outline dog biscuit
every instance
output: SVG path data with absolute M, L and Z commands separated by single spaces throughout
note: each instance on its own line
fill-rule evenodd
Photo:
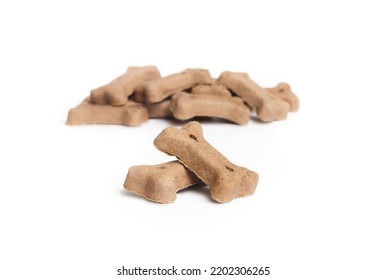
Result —
M 224 86 L 220 84 L 214 84 L 208 85 L 204 84 L 200 84 L 192 88 L 191 93 L 194 94 L 206 94 L 219 96 L 230 97 L 232 96 L 231 92 Z
M 118 106 L 105 105 L 93 104 L 89 102 L 89 98 L 86 98 L 83 102 L 76 107 L 70 110 L 68 114 L 67 124 L 70 125 L 93 124 L 118 124 L 130 126 L 137 126 L 147 121 L 149 117 L 147 108 L 142 104 L 130 101 L 123 106 L 116 107 Z
M 135 88 L 148 81 L 160 78 L 160 74 L 158 70 L 155 66 L 147 66 L 143 67 L 128 67 L 126 72 L 109 83 L 91 91 L 90 95 L 92 103 L 99 104 L 110 104 L 115 106 L 119 106 L 123 105 L 127 102 L 128 98 L 133 92 Z
M 201 125 L 197 122 L 189 122 L 180 129 L 173 127 L 166 128 L 158 135 L 154 141 L 154 145 L 160 150 L 167 154 L 176 156 L 179 161 L 209 186 L 211 196 L 216 202 L 225 203 L 230 201 L 236 198 L 254 194 L 258 181 L 258 174 L 243 167 L 238 166 L 232 163 L 206 141 L 203 137 Z
M 148 82 L 145 86 L 145 95 L 147 103 L 156 103 L 161 101 L 165 99 L 174 93 L 187 89 L 191 88 L 196 85 L 201 84 L 209 84 L 213 81 L 208 70 L 200 69 L 187 69 L 182 72 L 174 74 L 164 77 Z
M 156 165 L 143 165 L 130 167 L 124 185 L 124 189 L 142 196 L 151 201 L 162 203 L 168 203 L 173 202 L 176 198 L 176 193 L 180 190 L 201 182 L 201 180 L 194 174 L 177 161 L 168 162 Z
M 290 106 L 290 112 L 294 112 L 298 111 L 299 107 L 299 100 L 297 96 L 293 93 L 288 83 L 278 83 L 276 87 L 270 88 L 265 88 L 272 94 L 277 96 L 287 102 Z
M 240 125 L 245 124 L 249 121 L 250 115 L 250 111 L 241 98 L 237 97 L 229 97 L 206 94 L 191 94 L 182 92 L 174 95 L 169 108 L 175 118 L 181 120 L 187 120 L 197 116 L 204 117 L 215 117 L 228 120 L 229 121 Z
M 239 73 L 226 71 L 222 73 L 218 79 L 218 82 L 223 85 L 242 98 L 244 101 L 253 106 L 259 119 L 264 122 L 270 122 L 270 121 L 286 119 L 290 106 L 288 103 L 277 96 L 262 88 L 249 78 L 248 74 L 244 73 Z

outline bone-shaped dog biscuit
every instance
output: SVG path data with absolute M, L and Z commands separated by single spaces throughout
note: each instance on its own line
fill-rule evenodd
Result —
M 197 116 L 216 117 L 238 124 L 245 124 L 249 121 L 250 115 L 250 111 L 241 98 L 237 97 L 229 97 L 206 94 L 192 94 L 181 92 L 173 96 L 169 109 L 172 111 L 174 118 L 182 120 L 187 120 Z
M 109 83 L 91 91 L 90 95 L 92 103 L 99 104 L 109 104 L 113 105 L 118 106 L 124 105 L 127 101 L 128 97 L 132 94 L 135 88 L 139 86 L 148 81 L 160 78 L 160 74 L 158 70 L 155 66 L 147 66 L 143 67 L 128 67 L 126 72 Z
M 293 112 L 298 111 L 299 107 L 299 100 L 297 96 L 293 93 L 288 83 L 278 83 L 276 87 L 270 88 L 265 88 L 272 94 L 277 96 L 287 102 L 290 106 L 290 111 Z
M 246 168 L 238 166 L 232 163 L 206 141 L 203 137 L 202 128 L 198 122 L 190 122 L 180 129 L 172 127 L 166 128 L 158 135 L 154 141 L 154 145 L 160 150 L 170 155 L 176 156 L 178 160 L 194 173 L 209 186 L 211 197 L 216 201 L 222 203 L 229 202 L 235 198 L 247 196 L 253 194 L 256 188 L 258 181 L 258 174 Z
M 214 84 L 208 85 L 200 84 L 202 85 L 198 85 L 192 88 L 191 93 L 194 94 L 207 94 L 226 97 L 231 97 L 232 95 L 230 91 L 224 86 L 220 84 Z
M 118 124 L 130 126 L 137 126 L 143 123 L 148 120 L 148 111 L 146 107 L 142 104 L 130 101 L 123 106 L 118 107 L 109 105 L 90 104 L 88 97 L 83 102 L 76 107 L 70 110 L 68 114 L 67 124 L 70 125 L 93 124 Z
M 150 82 L 146 83 L 145 88 L 145 95 L 147 103 L 155 103 L 159 102 L 168 97 L 174 93 L 187 89 L 199 84 L 209 84 L 213 81 L 208 70 L 200 69 L 187 69 L 182 72 L 163 77 Z
M 180 190 L 201 182 L 199 178 L 177 161 L 173 161 L 156 165 L 143 165 L 130 167 L 124 185 L 124 189 L 142 196 L 149 200 L 160 203 L 170 203 L 176 199 L 176 193 Z
M 226 71 L 222 73 L 218 79 L 218 82 L 222 84 L 236 94 L 241 97 L 244 101 L 253 106 L 259 119 L 264 122 L 270 122 L 270 121 L 286 119 L 288 113 L 290 108 L 289 104 L 285 101 L 271 93 L 267 90 L 262 88 L 249 78 L 248 74 L 244 73 L 238 73 Z

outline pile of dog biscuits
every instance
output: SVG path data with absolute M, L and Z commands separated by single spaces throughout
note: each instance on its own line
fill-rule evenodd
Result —
M 155 66 L 129 67 L 126 72 L 109 83 L 93 90 L 83 102 L 68 112 L 67 125 L 92 124 L 118 124 L 130 126 L 139 126 L 150 118 L 173 118 L 184 121 L 200 117 L 209 117 L 222 119 L 233 123 L 242 125 L 248 122 L 253 110 L 260 121 L 267 122 L 286 119 L 289 112 L 296 112 L 300 102 L 287 83 L 280 83 L 274 88 L 263 88 L 251 80 L 247 73 L 223 72 L 217 79 L 213 79 L 207 69 L 187 69 L 182 72 L 163 77 Z M 236 198 L 252 195 L 256 188 L 259 177 L 257 173 L 246 168 L 233 164 L 204 139 L 201 125 L 196 121 L 191 121 L 180 128 L 170 127 L 163 130 L 154 141 L 154 145 L 164 153 L 175 156 L 177 160 L 155 165 L 130 166 L 124 185 L 125 189 L 158 203 L 168 203 L 174 201 L 179 190 L 201 183 L 208 185 L 210 194 L 213 200 L 223 204 Z
M 210 117 L 223 119 L 236 124 L 245 124 L 249 121 L 251 110 L 255 111 L 258 119 L 263 122 L 287 119 L 287 113 L 297 111 L 299 107 L 299 101 L 287 83 L 280 83 L 274 88 L 262 88 L 257 84 L 245 73 L 239 73 L 226 71 L 221 74 L 218 79 L 213 79 L 207 69 L 187 69 L 182 72 L 163 77 L 155 66 L 145 66 L 143 67 L 129 67 L 126 72 L 109 83 L 91 91 L 90 96 L 83 100 L 81 104 L 69 111 L 67 125 L 92 124 L 118 124 L 130 126 L 137 126 L 145 122 L 150 118 L 173 118 L 184 121 L 199 117 Z

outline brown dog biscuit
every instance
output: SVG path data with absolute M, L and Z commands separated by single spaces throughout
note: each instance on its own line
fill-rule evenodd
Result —
M 92 103 L 101 104 L 110 104 L 115 106 L 119 106 L 124 105 L 127 101 L 128 97 L 132 94 L 135 88 L 148 81 L 160 78 L 160 74 L 158 70 L 155 66 L 146 66 L 144 67 L 128 67 L 126 72 L 112 81 L 106 85 L 100 87 L 91 91 L 90 95 Z
M 148 165 L 134 166 L 130 167 L 124 185 L 124 189 L 142 196 L 149 200 L 160 203 L 168 203 L 173 202 L 176 198 L 176 193 L 180 190 L 201 182 L 201 180 L 194 174 L 177 161 L 168 162 L 156 165 Z
M 174 93 L 187 89 L 199 84 L 208 84 L 212 82 L 212 79 L 208 70 L 200 69 L 187 69 L 182 72 L 163 77 L 153 81 L 148 82 L 145 86 L 145 90 L 146 100 L 147 103 L 156 103 L 161 101 L 165 99 Z
M 293 112 L 298 111 L 299 107 L 299 100 L 297 96 L 293 93 L 288 83 L 278 83 L 276 87 L 270 88 L 265 88 L 272 94 L 277 96 L 287 102 L 290 106 L 290 111 Z
M 251 195 L 254 193 L 258 182 L 258 174 L 243 167 L 238 166 L 232 163 L 206 141 L 203 137 L 202 128 L 198 122 L 190 122 L 180 129 L 171 127 L 165 129 L 158 135 L 154 141 L 154 145 L 160 150 L 170 155 L 174 155 L 181 162 L 201 179 L 209 186 L 211 195 L 214 200 L 221 203 L 229 202 L 235 198 Z
M 250 111 L 241 98 L 237 97 L 228 97 L 205 94 L 190 94 L 181 92 L 173 96 L 172 101 L 169 108 L 175 118 L 181 120 L 187 120 L 197 116 L 204 117 L 215 117 L 228 120 L 229 121 L 238 124 L 245 124 L 249 121 L 250 115 Z
M 137 126 L 147 121 L 149 117 L 147 108 L 142 104 L 130 101 L 123 106 L 118 107 L 109 105 L 90 104 L 88 97 L 83 102 L 76 107 L 70 110 L 68 114 L 67 124 L 70 125 L 93 124 L 118 124 L 130 126 Z
M 238 73 L 226 71 L 222 73 L 218 79 L 218 82 L 222 84 L 239 96 L 247 103 L 253 106 L 259 119 L 264 122 L 268 122 L 276 120 L 281 120 L 286 118 L 290 107 L 288 103 L 280 98 L 271 93 L 267 90 L 262 88 L 249 78 L 248 74 L 244 73 Z
M 214 83 L 214 84 L 209 85 L 201 84 L 196 86 L 192 88 L 191 93 L 194 94 L 206 94 L 220 96 L 227 97 L 231 97 L 232 95 L 230 91 L 224 86 L 223 85 Z

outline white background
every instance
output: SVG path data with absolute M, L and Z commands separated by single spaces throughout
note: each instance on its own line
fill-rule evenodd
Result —
M 0 82 L 1 88 L 0 139 L 0 279 L 123 279 L 128 277 L 116 276 L 116 270 L 122 266 L 198 268 L 210 270 L 210 266 L 269 266 L 272 274 L 261 279 L 386 279 L 385 206 L 386 185 L 385 174 L 386 143 L 385 130 L 386 19 L 382 1 L 240 1 L 1 1 L 0 6 Z M 282 81 L 289 82 L 301 101 L 300 111 L 289 115 L 288 120 L 266 124 L 251 120 L 247 126 L 206 122 L 203 126 L 206 139 L 233 162 L 259 172 L 260 180 L 255 195 L 223 205 L 210 201 L 207 188 L 182 191 L 173 205 L 159 205 L 127 193 L 122 188 L 128 168 L 133 165 L 161 163 L 172 159 L 153 147 L 152 141 L 165 126 L 181 124 L 152 119 L 138 128 L 115 126 L 86 126 L 70 127 L 65 125 L 68 110 L 78 104 L 91 90 L 120 74 L 130 65 L 157 65 L 164 76 L 191 67 L 208 68 L 215 78 L 224 70 L 248 72 L 260 86 L 273 86 Z M 207 274 L 200 277 L 184 277 L 180 279 L 215 279 Z

